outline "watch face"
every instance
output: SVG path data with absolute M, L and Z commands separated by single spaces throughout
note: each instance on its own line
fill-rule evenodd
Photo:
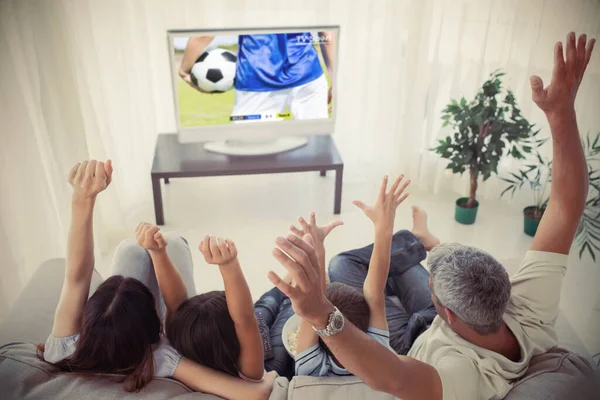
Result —
M 317 334 L 321 337 L 334 335 L 340 332 L 343 328 L 345 323 L 343 314 L 335 307 L 335 311 L 331 314 L 330 314 L 327 326 L 325 329 L 318 329 L 313 326 L 313 328 Z
M 333 328 L 337 331 L 342 329 L 344 325 L 344 320 L 342 315 L 335 315 L 334 320 L 333 318 L 332 324 Z

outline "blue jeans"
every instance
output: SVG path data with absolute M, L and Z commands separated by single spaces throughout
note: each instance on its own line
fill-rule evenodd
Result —
M 437 313 L 432 301 L 431 294 L 428 286 L 429 272 L 419 263 L 426 258 L 426 251 L 421 241 L 408 230 L 400 230 L 393 235 L 391 253 L 390 268 L 386 290 L 386 313 L 390 334 L 390 345 L 399 354 L 407 354 L 417 337 L 430 326 Z M 372 244 L 362 248 L 341 253 L 333 258 L 329 265 L 329 275 L 331 282 L 341 282 L 354 287 L 362 292 L 368 269 L 373 248 Z M 401 304 L 401 308 L 392 300 L 393 296 L 397 297 Z
M 284 376 L 291 380 L 294 374 L 294 361 L 287 351 L 283 342 L 282 332 L 284 326 L 287 321 L 294 313 L 290 300 L 285 294 L 275 287 L 262 295 L 255 305 L 255 315 L 260 313 L 265 326 L 269 329 L 269 335 L 268 340 L 270 341 L 272 350 L 270 357 L 265 357 L 265 369 L 268 371 L 276 371 L 280 376 Z

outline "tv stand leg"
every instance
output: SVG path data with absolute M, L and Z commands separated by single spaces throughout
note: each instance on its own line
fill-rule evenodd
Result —
M 327 176 L 326 175 L 326 170 L 321 170 L 320 172 L 320 176 L 323 177 Z
M 152 177 L 152 186 L 154 202 L 154 207 L 156 223 L 158 225 L 164 225 L 164 217 L 162 196 L 161 189 L 161 185 L 160 178 L 156 178 Z
M 334 204 L 334 214 L 336 215 L 340 214 L 341 210 L 342 185 L 343 179 L 343 166 L 340 168 L 336 169 L 335 187 Z

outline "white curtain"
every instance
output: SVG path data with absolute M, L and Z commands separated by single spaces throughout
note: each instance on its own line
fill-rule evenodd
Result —
M 566 33 L 572 30 L 598 39 L 600 35 L 600 1 L 511 1 L 435 1 L 428 17 L 430 24 L 429 37 L 425 37 L 420 50 L 428 53 L 424 64 L 419 64 L 425 87 L 411 92 L 420 95 L 417 101 L 423 108 L 417 111 L 412 126 L 402 132 L 407 140 L 420 128 L 419 142 L 409 151 L 411 176 L 417 176 L 423 189 L 438 192 L 451 190 L 460 195 L 468 194 L 468 177 L 453 176 L 444 170 L 446 163 L 425 149 L 435 146 L 437 137 L 450 135 L 450 128 L 441 128 L 440 110 L 447 104 L 450 98 L 472 98 L 490 72 L 500 68 L 505 72 L 504 87 L 512 90 L 525 116 L 539 128 L 543 137 L 551 137 L 544 115 L 531 100 L 529 77 L 534 74 L 541 76 L 546 85 L 551 80 L 553 46 L 559 39 L 564 42 Z M 596 110 L 600 104 L 600 58 L 595 54 L 589 66 L 576 103 L 581 136 L 600 132 L 600 116 Z M 507 185 L 494 176 L 478 189 L 478 199 L 496 199 Z M 500 176 L 519 167 L 521 163 L 505 157 L 499 168 Z M 531 193 L 524 189 L 515 196 L 515 203 L 524 206 L 533 204 Z M 549 141 L 541 150 L 544 155 L 551 156 L 551 145 Z
M 86 158 L 113 159 L 115 167 L 114 189 L 105 194 L 95 223 L 99 251 L 107 252 L 128 233 L 141 214 L 153 207 L 149 175 L 157 133 L 176 131 L 166 39 L 167 29 L 219 28 L 226 27 L 341 25 L 338 84 L 338 116 L 335 138 L 346 164 L 346 181 L 366 181 L 384 173 L 407 172 L 423 191 L 452 191 L 458 194 L 466 192 L 466 180 L 443 173 L 445 164 L 428 150 L 442 133 L 439 112 L 452 97 L 472 97 L 488 73 L 499 67 L 507 72 L 505 84 L 513 90 L 525 114 L 549 133 L 542 116 L 529 101 L 528 76 L 535 73 L 548 80 L 551 72 L 553 43 L 572 29 L 600 40 L 600 7 L 595 0 L 468 1 L 414 0 L 325 1 L 229 0 L 214 1 L 118 0 L 7 0 L 0 2 L 0 241 L 2 280 L 0 287 L 0 317 L 40 261 L 64 255 L 70 192 L 64 176 L 73 163 Z M 594 55 L 577 103 L 581 131 L 594 133 L 600 130 L 600 56 Z M 496 198 L 502 185 L 492 179 L 478 191 L 481 198 Z M 515 168 L 515 164 L 506 162 L 501 168 Z

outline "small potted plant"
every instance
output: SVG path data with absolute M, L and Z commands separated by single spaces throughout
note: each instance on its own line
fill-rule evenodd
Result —
M 598 133 L 592 141 L 588 135 L 583 142 L 584 152 L 588 166 L 589 184 L 588 196 L 585 209 L 576 234 L 576 241 L 579 247 L 579 257 L 581 258 L 587 249 L 594 262 L 596 261 L 595 252 L 600 252 L 600 133 Z M 524 230 L 527 235 L 534 236 L 549 199 L 548 191 L 551 181 L 552 161 L 540 155 L 536 148 L 534 163 L 528 163 L 516 173 L 511 173 L 509 177 L 500 178 L 509 183 L 501 194 L 510 193 L 514 195 L 515 191 L 522 188 L 526 182 L 533 192 L 533 205 L 524 208 Z M 545 140 L 539 140 L 539 145 L 543 144 Z
M 502 156 L 507 155 L 519 159 L 524 159 L 526 153 L 530 153 L 538 145 L 537 138 L 539 131 L 533 131 L 533 126 L 523 117 L 512 92 L 508 90 L 504 93 L 501 80 L 504 73 L 498 70 L 492 73 L 482 86 L 472 101 L 468 101 L 463 97 L 460 101 L 452 100 L 442 112 L 443 127 L 450 126 L 455 133 L 439 141 L 437 146 L 431 150 L 449 161 L 447 166 L 452 172 L 461 174 L 468 171 L 470 176 L 470 187 L 469 196 L 460 198 L 456 201 L 455 218 L 459 223 L 470 224 L 475 222 L 479 203 L 476 198 L 478 179 L 487 180 L 493 173 L 497 174 L 497 166 Z
M 523 209 L 524 223 L 524 232 L 528 235 L 533 237 L 537 231 L 538 226 L 549 200 L 547 192 L 551 178 L 551 169 L 552 161 L 544 157 L 536 151 L 534 163 L 527 164 L 520 170 L 516 173 L 512 173 L 507 177 L 501 177 L 502 180 L 508 183 L 507 187 L 503 190 L 500 196 L 501 197 L 510 192 L 513 197 L 517 189 L 521 189 L 526 182 L 532 192 L 533 204 Z

